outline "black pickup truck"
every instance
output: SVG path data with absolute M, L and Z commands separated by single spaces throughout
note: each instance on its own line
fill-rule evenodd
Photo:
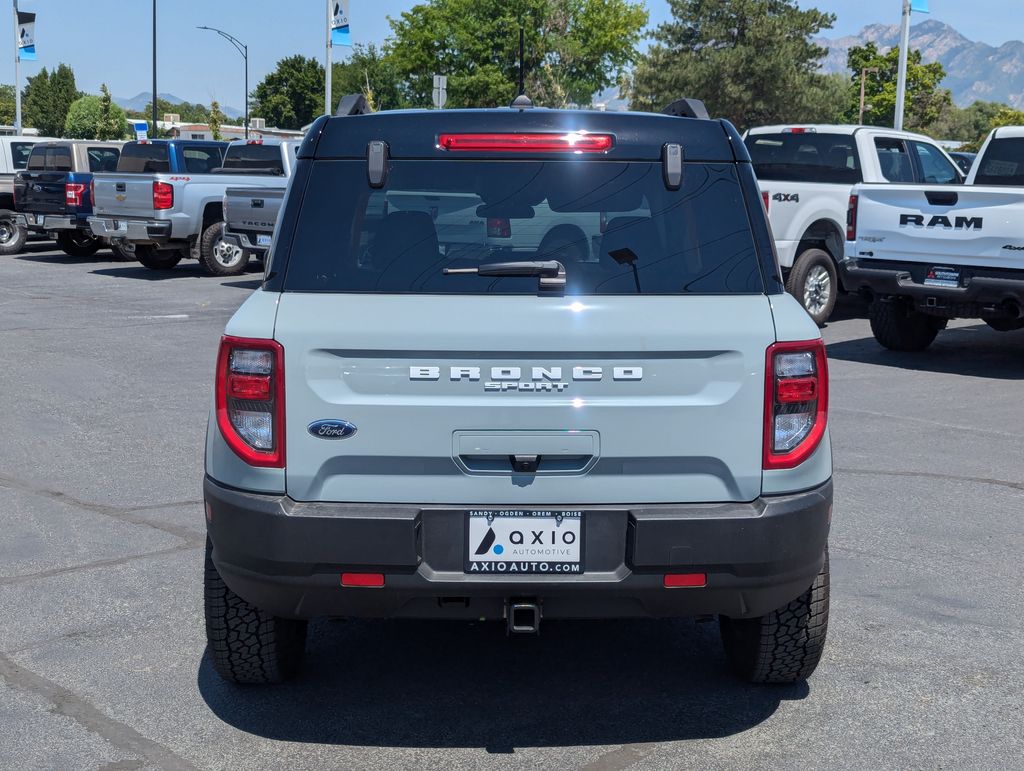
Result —
M 92 234 L 87 221 L 93 210 L 92 180 L 94 173 L 115 170 L 124 142 L 67 140 L 42 142 L 33 146 L 26 168 L 15 175 L 14 195 L 19 224 L 30 232 L 53 234 L 59 247 L 68 255 L 81 257 L 92 255 L 102 247 L 103 241 Z

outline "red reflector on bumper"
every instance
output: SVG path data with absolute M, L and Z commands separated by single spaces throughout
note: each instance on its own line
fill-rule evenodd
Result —
M 666 574 L 664 577 L 664 587 L 668 588 L 705 587 L 707 582 L 707 577 L 705 573 L 689 573 L 687 574 Z
M 343 573 L 341 576 L 341 585 L 344 587 L 380 587 L 384 586 L 385 580 L 384 574 L 376 573 Z

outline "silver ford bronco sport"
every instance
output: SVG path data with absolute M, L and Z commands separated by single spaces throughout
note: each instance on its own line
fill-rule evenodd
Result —
M 784 288 L 748 152 L 732 124 L 709 119 L 702 103 L 683 99 L 658 114 L 519 109 L 366 113 L 358 98 L 348 108 L 314 123 L 304 142 L 284 200 L 263 283 L 230 320 L 220 346 L 206 449 L 205 502 L 209 533 L 205 572 L 206 627 L 212 663 L 225 679 L 244 683 L 280 681 L 294 673 L 302 660 L 308 620 L 319 616 L 502 620 L 510 633 L 537 633 L 542 620 L 717 615 L 728 660 L 739 676 L 754 682 L 793 682 L 810 676 L 822 654 L 828 618 L 829 578 L 827 545 L 833 494 L 825 349 L 816 326 Z

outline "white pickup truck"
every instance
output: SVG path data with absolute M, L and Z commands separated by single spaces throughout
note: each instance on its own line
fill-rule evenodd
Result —
M 871 298 L 870 318 L 873 334 L 884 347 L 899 351 L 923 351 L 952 318 L 979 318 L 998 331 L 1024 329 L 1024 126 L 996 129 L 989 136 L 964 186 L 860 184 L 854 187 L 849 203 L 846 257 L 840 266 L 844 285 Z
M 851 189 L 857 183 L 906 183 L 961 184 L 963 176 L 954 162 L 940 146 L 927 136 L 877 127 L 832 125 L 765 126 L 749 130 L 744 139 L 753 162 L 769 217 L 787 290 L 798 299 L 819 326 L 828 321 L 840 290 L 837 265 L 842 258 L 847 208 Z

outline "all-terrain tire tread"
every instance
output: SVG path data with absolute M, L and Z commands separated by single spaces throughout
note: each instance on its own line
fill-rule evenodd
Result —
M 278 683 L 294 675 L 303 657 L 307 626 L 306 622 L 274 617 L 254 606 L 232 591 L 223 581 L 212 560 L 212 546 L 208 539 L 205 559 L 204 600 L 208 649 L 215 670 L 227 681 L 244 684 Z
M 887 349 L 899 352 L 916 352 L 925 350 L 934 340 L 943 325 L 940 319 L 935 319 L 907 308 L 900 303 L 875 300 L 869 306 L 869 319 L 873 335 L 880 344 Z

